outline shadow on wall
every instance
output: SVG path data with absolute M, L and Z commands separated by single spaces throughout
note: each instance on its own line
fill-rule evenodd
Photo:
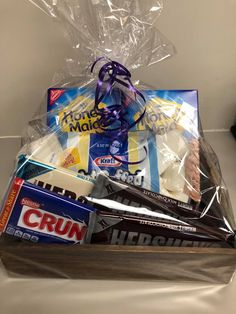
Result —
M 233 135 L 235 140 L 236 140 L 236 116 L 235 114 L 234 125 L 231 126 L 230 130 Z

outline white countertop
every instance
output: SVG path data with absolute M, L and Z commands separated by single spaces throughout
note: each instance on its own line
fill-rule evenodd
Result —
M 114 281 L 58 280 L 14 279 L 6 278 L 3 272 L 1 272 L 0 289 L 0 313 L 3 314 L 71 314 L 75 313 L 88 314 L 92 313 L 101 314 L 111 313 L 144 314 L 154 313 L 197 314 L 205 313 L 220 314 L 224 313 L 231 314 L 236 312 L 236 304 L 235 300 L 236 290 L 236 279 L 228 285 L 191 284 L 163 282 L 138 282 Z M 230 134 L 231 133 L 207 133 L 206 136 L 218 155 L 226 185 L 228 186 L 235 214 L 236 212 L 236 142 Z M 0 170 L 1 178 L 0 193 L 2 193 L 13 164 L 14 157 L 19 147 L 19 139 L 0 139 L 0 143 L 2 148 Z

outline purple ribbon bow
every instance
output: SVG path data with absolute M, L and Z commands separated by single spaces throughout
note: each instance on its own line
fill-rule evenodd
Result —
M 118 62 L 110 60 L 105 57 L 99 57 L 93 64 L 91 68 L 91 73 L 93 72 L 95 67 L 97 63 L 103 60 L 109 60 L 99 69 L 97 84 L 95 92 L 95 104 L 94 109 L 100 117 L 99 122 L 100 128 L 110 134 L 112 139 L 112 143 L 118 140 L 120 141 L 127 140 L 128 135 L 128 131 L 132 128 L 142 120 L 146 111 L 146 107 L 137 120 L 130 124 L 126 119 L 125 116 L 127 113 L 127 105 L 124 103 L 111 105 L 104 108 L 99 108 L 99 104 L 103 101 L 106 96 L 110 94 L 115 82 L 126 88 L 133 93 L 135 97 L 139 96 L 145 103 L 146 101 L 144 95 L 136 88 L 133 85 L 131 79 L 131 74 L 128 69 Z M 120 158 L 113 154 L 112 149 L 110 149 L 110 153 L 113 158 L 118 161 L 125 164 L 136 164 L 140 163 L 145 160 L 147 154 L 147 150 L 144 145 L 145 156 L 142 160 L 131 162 Z M 120 125 L 112 128 L 112 124 L 113 125 L 118 123 Z

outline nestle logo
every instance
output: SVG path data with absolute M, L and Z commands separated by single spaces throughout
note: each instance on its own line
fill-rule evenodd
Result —
M 33 208 L 39 208 L 40 206 L 40 204 L 31 200 L 28 198 L 23 198 L 21 201 L 21 205 L 25 205 L 30 207 Z
M 118 161 L 111 156 L 108 155 L 108 156 L 97 157 L 94 161 L 97 166 L 115 167 L 119 167 L 121 164 L 122 163 Z

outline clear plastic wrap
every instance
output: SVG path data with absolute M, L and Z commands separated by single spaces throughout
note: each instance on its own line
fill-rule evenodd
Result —
M 130 71 L 142 66 L 149 66 L 172 55 L 175 49 L 154 26 L 162 8 L 162 1 L 80 0 L 33 0 L 35 4 L 48 14 L 62 22 L 73 46 L 73 55 L 67 58 L 65 67 L 56 77 L 61 79 L 56 86 L 48 89 L 47 110 L 37 115 L 29 124 L 23 139 L 23 145 L 17 157 L 16 167 L 4 200 L 0 217 L 1 247 L 2 260 L 7 269 L 16 273 L 52 276 L 96 278 L 114 276 L 119 278 L 168 279 L 189 279 L 219 281 L 228 281 L 234 271 L 235 263 L 235 224 L 227 190 L 223 182 L 217 158 L 205 140 L 200 127 L 197 90 L 153 90 L 138 82 L 132 82 Z M 145 262 L 142 266 L 136 267 L 134 261 L 141 256 Z M 183 262 L 187 270 L 181 277 L 178 273 Z M 159 266 L 163 273 L 158 273 L 154 268 L 160 256 Z M 174 266 L 171 257 L 179 260 L 179 265 Z M 124 269 L 127 261 L 134 269 Z M 215 266 L 220 272 L 215 276 L 212 271 Z M 67 254 L 71 254 L 71 262 L 65 261 Z M 214 267 L 208 263 L 214 257 Z M 101 262 L 94 266 L 94 258 Z M 51 268 L 56 258 L 57 265 Z M 114 266 L 116 274 L 111 274 Z M 20 260 L 24 265 L 19 267 Z
M 72 56 L 67 58 L 67 65 L 65 75 L 66 80 L 72 77 L 77 77 L 80 73 L 85 73 L 91 63 L 98 58 L 102 56 L 106 56 L 125 65 L 127 68 L 132 69 L 153 64 L 162 60 L 172 55 L 174 51 L 174 47 L 154 26 L 163 8 L 163 1 L 155 0 L 143 1 L 123 0 L 125 1 L 115 0 L 71 0 L 53 0 L 49 1 L 35 0 L 30 0 L 48 14 L 62 22 L 68 36 L 74 48 L 74 52 Z

